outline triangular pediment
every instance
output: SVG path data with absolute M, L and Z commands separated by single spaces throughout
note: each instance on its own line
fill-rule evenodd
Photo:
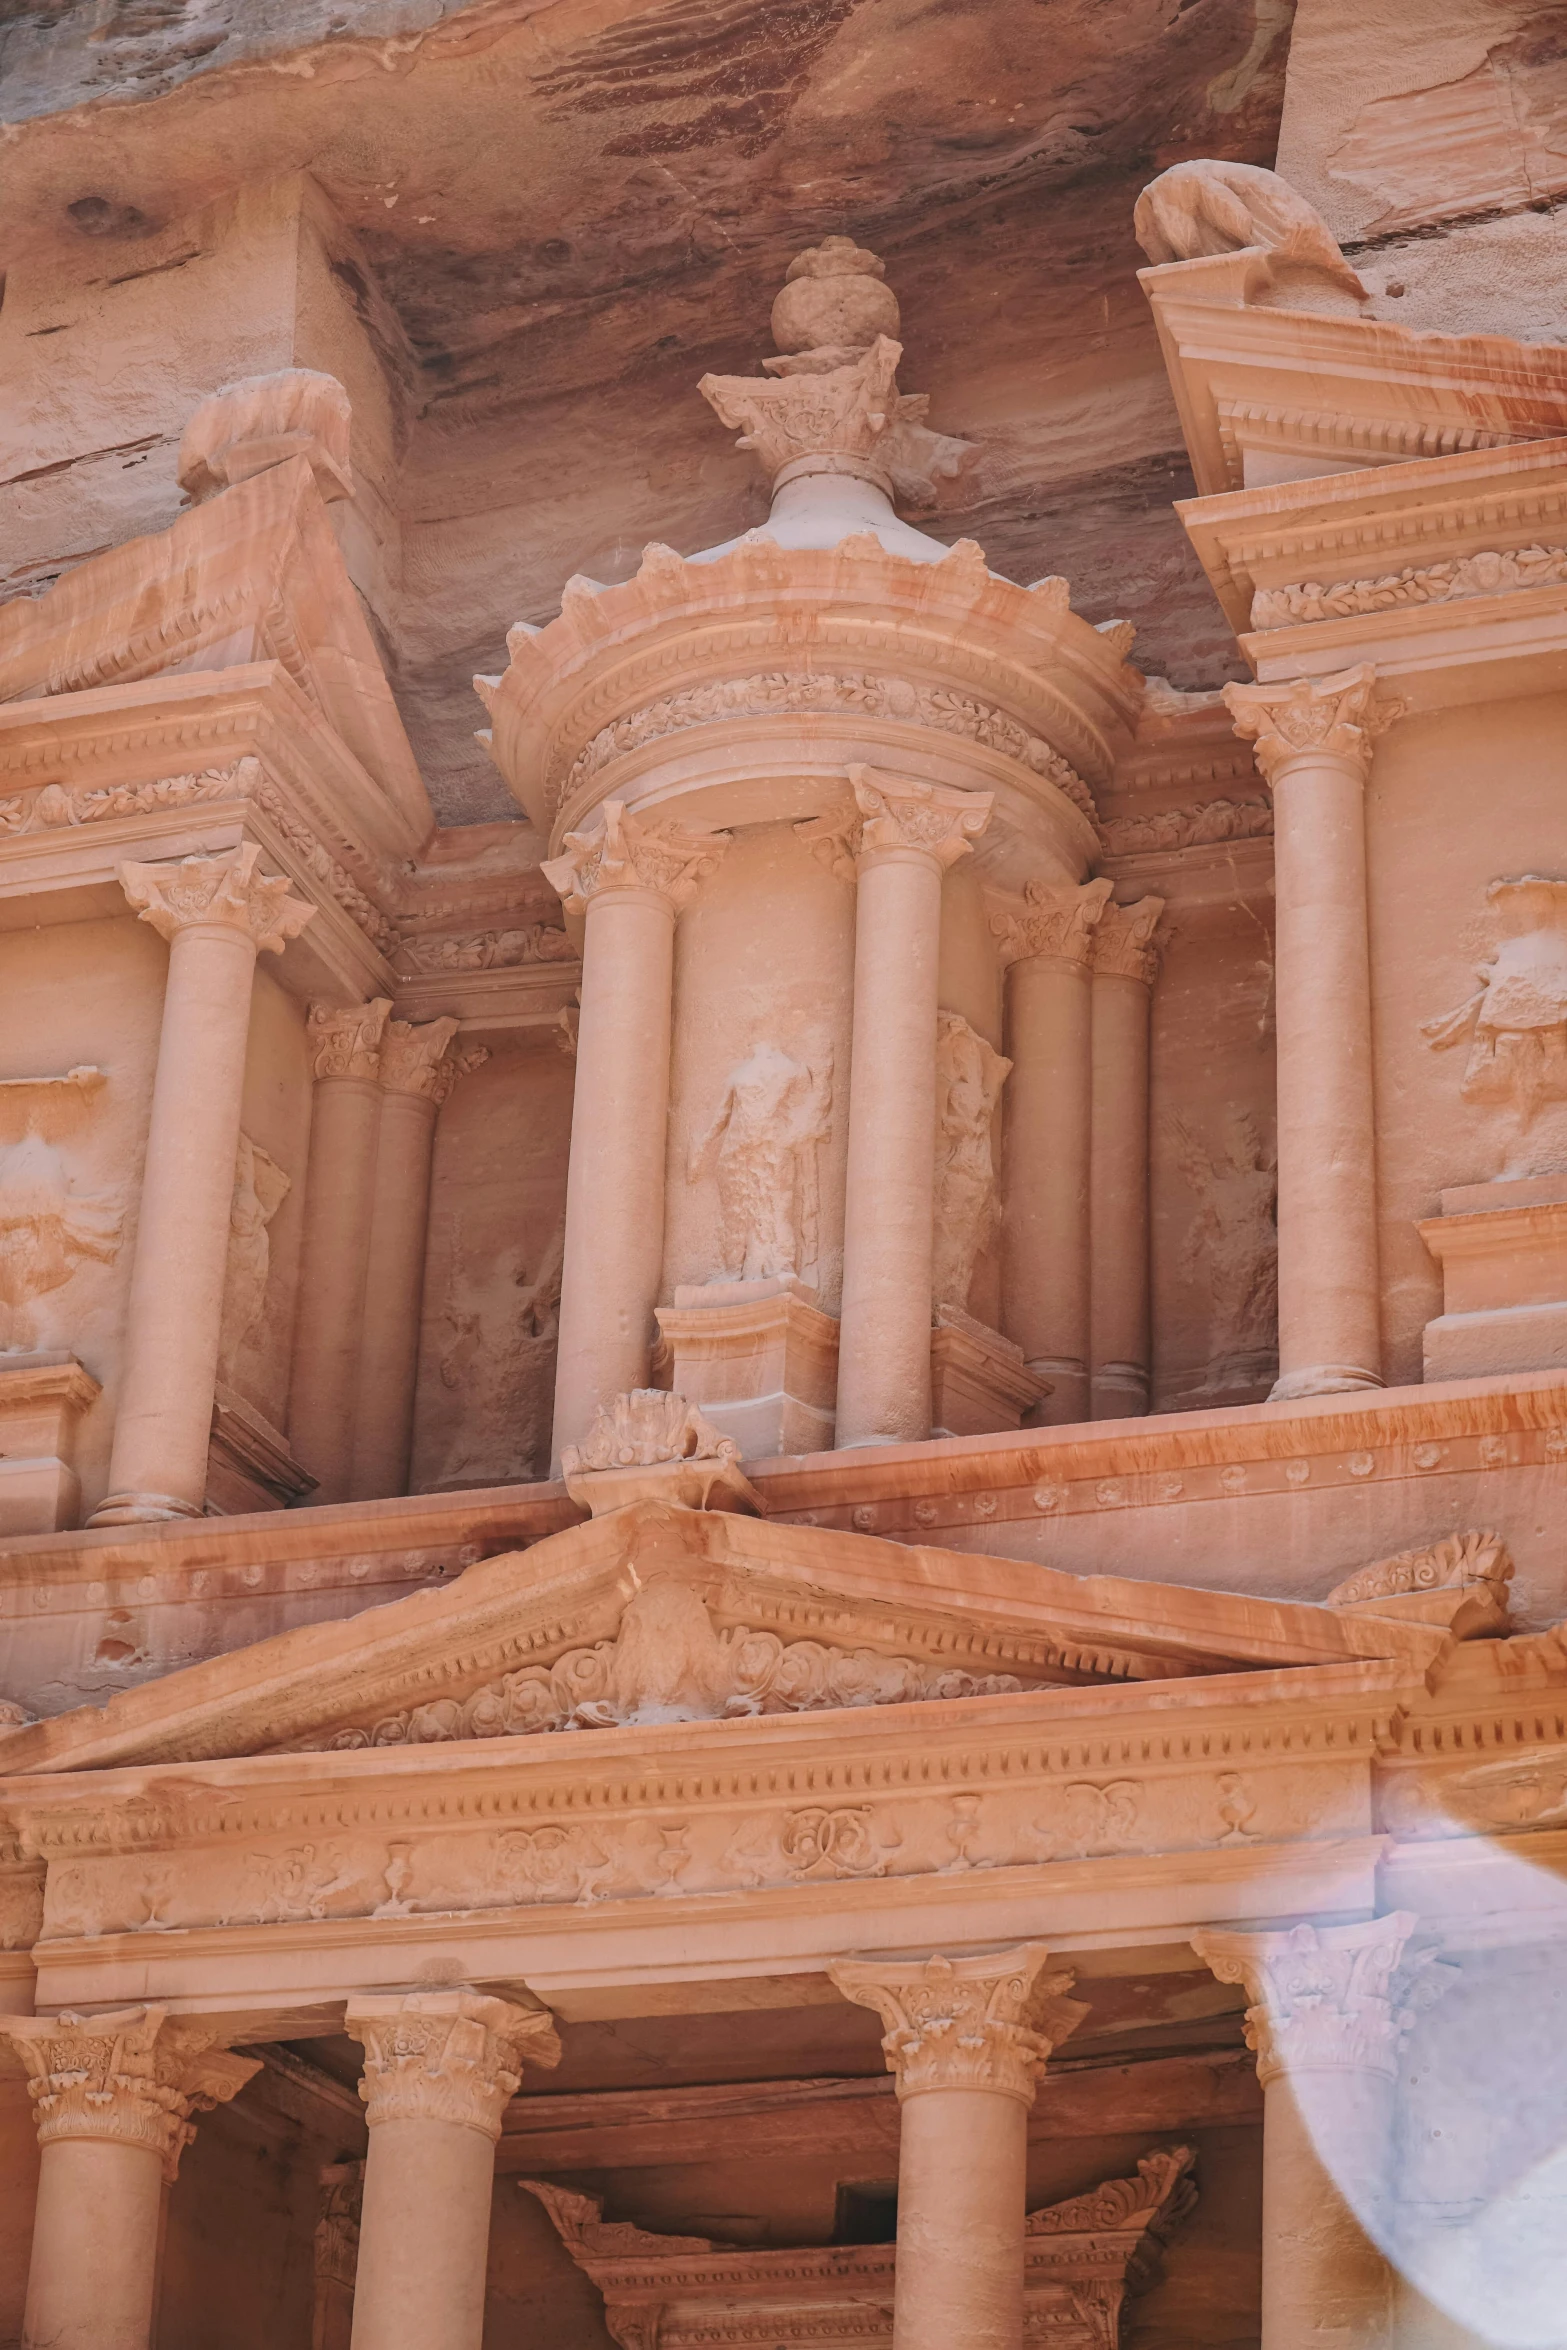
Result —
M 434 817 L 370 630 L 307 458 L 294 456 L 204 500 L 162 531 L 115 548 L 75 566 L 44 595 L 0 607 L 0 702 L 51 697 L 192 670 L 220 670 L 268 660 L 280 664 L 377 785 L 423 835 Z
M 873 1706 L 1039 1697 L 1096 1687 L 1184 1683 L 1293 1668 L 1386 1666 L 1420 1676 L 1454 1637 L 1445 1624 L 1110 1577 L 1078 1577 L 1037 1564 L 643 1502 L 468 1568 L 458 1581 L 333 1623 L 304 1626 L 73 1712 L 0 1734 L 0 1775 L 496 1738 Z

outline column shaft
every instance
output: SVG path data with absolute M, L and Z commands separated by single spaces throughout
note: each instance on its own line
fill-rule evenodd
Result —
M 935 1055 L 942 870 L 934 857 L 917 848 L 893 848 L 861 858 L 858 892 L 836 1436 L 838 1447 L 922 1440 L 930 1434 L 932 1281 L 936 1078 Z
M 480 2350 L 483 2334 L 488 2242 L 493 2189 L 494 2145 L 489 2135 L 459 2122 L 413 2117 L 380 2121 L 372 2132 L 365 2176 L 351 2350 Z
M 169 960 L 128 1303 L 126 1337 L 106 1497 L 93 1514 L 93 1524 L 116 1524 L 203 1514 L 254 970 L 258 949 L 277 950 L 301 929 L 313 910 L 286 898 L 287 881 L 256 874 L 257 849 L 249 844 L 224 856 L 121 868 L 121 880 L 131 904 L 169 940 Z
M 23 2350 L 147 2350 L 153 2310 L 163 2188 L 163 2161 L 156 2147 L 106 2139 L 81 2138 L 47 2142 L 42 2149 L 22 2339 Z
M 1027 2126 L 1028 2107 L 1020 2100 L 980 2089 L 931 2089 L 904 2101 L 901 2116 L 894 2327 L 894 2350 L 1019 2350 L 1023 2333 Z
M 1281 2072 L 1265 2089 L 1262 2179 L 1262 2350 L 1378 2350 L 1388 2337 L 1393 2279 L 1388 2262 L 1363 2228 L 1332 2170 L 1323 2162 L 1291 2076 Z M 1385 2152 L 1386 2130 L 1367 2117 Z
M 1146 1414 L 1149 1404 L 1150 1366 L 1149 1254 L 1149 1035 L 1152 985 L 1158 960 L 1152 941 L 1164 901 L 1150 897 L 1130 908 L 1108 907 L 1092 938 L 1092 1113 L 1090 1251 L 1091 1277 L 1091 1418 L 1098 1420 Z

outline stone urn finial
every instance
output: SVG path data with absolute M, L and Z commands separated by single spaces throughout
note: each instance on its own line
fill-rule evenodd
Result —
M 900 330 L 899 306 L 891 288 L 885 282 L 885 264 L 879 257 L 845 237 L 831 237 L 795 256 L 771 311 L 771 329 L 777 352 L 787 356 L 803 353 L 849 360 L 871 347 L 879 335 L 896 339 Z

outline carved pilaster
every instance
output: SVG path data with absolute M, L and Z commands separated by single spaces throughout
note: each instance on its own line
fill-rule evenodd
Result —
M 153 863 L 122 863 L 118 876 L 130 906 L 170 942 L 181 931 L 198 927 L 236 930 L 249 938 L 258 951 L 279 952 L 312 920 L 315 908 L 290 897 L 288 878 L 258 873 L 259 846 L 247 842 L 226 853 Z
M 1399 1912 L 1361 1923 L 1319 1928 L 1304 1923 L 1286 1930 L 1257 1933 L 1203 1932 L 1192 1937 L 1192 1947 L 1222 1982 L 1243 1986 L 1248 1998 L 1245 2027 L 1263 2086 L 1287 2071 L 1369 2071 L 1391 2079 L 1417 2010 L 1442 1987 L 1433 1952 L 1406 1963 L 1404 1949 L 1417 1921 L 1413 1913 Z
M 703 832 L 671 820 L 645 821 L 632 814 L 621 801 L 605 801 L 599 822 L 592 830 L 565 834 L 562 854 L 545 862 L 540 868 L 571 914 L 583 914 L 593 899 L 609 891 L 648 891 L 664 898 L 678 911 L 689 902 L 700 882 L 714 871 L 732 836 L 724 832 Z
M 1137 980 L 1151 987 L 1158 973 L 1161 951 L 1156 935 L 1166 902 L 1158 896 L 1148 896 L 1128 907 L 1105 903 L 1089 939 L 1089 957 L 1093 971 Z
M 550 2013 L 465 1989 L 366 1997 L 349 2001 L 344 2026 L 367 2050 L 360 2090 L 372 2128 L 382 2121 L 416 2119 L 458 2123 L 497 2140 L 505 2105 L 518 2088 L 524 2060 L 549 2069 L 559 2062 L 561 2048 Z
M 380 1049 L 380 1081 L 385 1091 L 416 1096 L 439 1106 L 445 1102 L 458 1076 L 482 1066 L 489 1056 L 487 1048 L 475 1047 L 456 1053 L 451 1048 L 460 1024 L 455 1018 L 446 1017 L 420 1025 L 394 1020 L 386 1025 Z
M 847 771 L 861 820 L 856 848 L 857 863 L 862 867 L 867 858 L 888 850 L 915 850 L 931 856 L 944 872 L 971 851 L 972 841 L 985 831 L 992 813 L 993 795 L 924 784 L 864 765 L 853 765 Z
M 312 1073 L 316 1079 L 375 1079 L 380 1071 L 380 1053 L 391 1009 L 391 999 L 375 999 L 365 1004 L 336 1007 L 317 1002 L 308 1006 L 307 1039 L 312 1055 Z
M 1004 964 L 1038 956 L 1074 964 L 1087 964 L 1092 952 L 1095 933 L 1103 918 L 1113 889 L 1111 880 L 1100 878 L 1076 888 L 1056 888 L 1035 879 L 1026 886 L 1022 907 L 1007 907 L 992 913 L 990 926 Z
M 136 2006 L 91 2016 L 66 2012 L 54 2017 L 0 2016 L 0 2029 L 26 2068 L 40 2145 L 71 2138 L 106 2139 L 151 2150 L 159 2156 L 167 2179 L 175 2177 L 181 2152 L 195 2135 L 191 2114 L 211 2110 L 232 2098 L 259 2068 L 259 2060 L 242 2057 L 219 2045 L 217 2034 L 197 2021 L 170 2018 L 164 2007 Z
M 1376 694 L 1376 670 L 1370 663 L 1320 679 L 1300 679 L 1278 685 L 1225 685 L 1223 695 L 1238 734 L 1254 741 L 1256 764 L 1270 788 L 1275 788 L 1294 762 L 1303 757 L 1329 757 L 1353 767 L 1364 781 L 1374 739 L 1407 711 L 1407 703 Z
M 844 1997 L 877 2010 L 887 2028 L 882 2045 L 901 2100 L 930 2089 L 977 2089 L 1032 2103 L 1038 2078 L 1053 2050 L 1089 2012 L 1086 2006 L 1065 1996 L 1075 1980 L 1071 1969 L 1045 1974 L 1048 1952 L 1041 1944 L 1025 1944 L 1004 1952 L 954 1959 L 939 1953 L 924 1961 L 843 1960 L 827 1971 Z

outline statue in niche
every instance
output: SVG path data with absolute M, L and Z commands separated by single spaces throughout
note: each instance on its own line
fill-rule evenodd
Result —
M 66 1284 L 83 1260 L 112 1263 L 120 1247 L 124 1210 L 103 1199 L 76 1195 L 61 1152 L 30 1127 L 21 1140 L 0 1150 L 0 1352 L 28 1351 L 39 1342 L 33 1300 Z
M 1485 895 L 1501 935 L 1492 953 L 1476 967 L 1479 990 L 1455 1011 L 1422 1024 L 1422 1033 L 1435 1051 L 1467 1042 L 1469 1051 L 1459 1090 L 1464 1101 L 1507 1108 L 1512 1120 L 1497 1181 L 1567 1172 L 1567 881 L 1532 874 L 1491 882 Z
M 563 1215 L 530 1271 L 527 1252 L 514 1245 L 495 1255 L 470 1255 L 459 1223 L 442 1315 L 447 1335 L 437 1366 L 441 1386 L 459 1400 L 459 1409 L 431 1480 L 436 1486 L 502 1481 L 544 1473 L 548 1460 L 564 1240 Z
M 811 1061 L 796 1060 L 776 1045 L 761 1042 L 730 1072 L 717 1115 L 689 1155 L 688 1180 L 696 1182 L 712 1169 L 718 1187 L 720 1252 L 724 1274 L 730 1279 L 755 1280 L 816 1269 L 820 1258 L 819 1150 L 831 1131 L 833 1052 L 825 1045 Z
M 241 1347 L 262 1315 L 270 1267 L 269 1226 L 292 1187 L 292 1180 L 262 1148 L 241 1134 L 231 1203 L 229 1248 L 226 1267 L 219 1354 L 220 1375 L 230 1378 Z
M 1178 1263 L 1180 1278 L 1203 1286 L 1209 1299 L 1208 1358 L 1202 1391 L 1219 1392 L 1272 1380 L 1277 1370 L 1277 1159 L 1251 1111 L 1232 1104 L 1224 1114 L 1222 1142 L 1212 1149 L 1184 1119 L 1172 1116 L 1165 1122 L 1178 1169 L 1199 1203 L 1199 1212 L 1186 1233 Z
M 976 1264 L 996 1235 L 1000 1211 L 992 1144 L 995 1111 L 1012 1062 L 997 1052 L 959 1014 L 941 1009 L 937 1016 L 936 1068 L 937 1074 L 934 1211 L 933 1304 L 966 1310 Z

